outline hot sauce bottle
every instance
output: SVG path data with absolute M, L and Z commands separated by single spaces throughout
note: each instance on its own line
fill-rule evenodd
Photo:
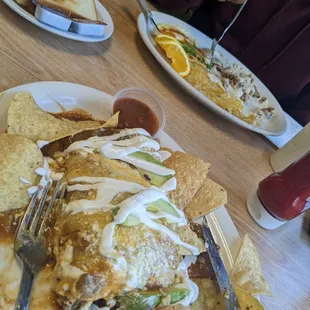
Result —
M 310 151 L 301 158 L 286 168 L 281 172 L 274 173 L 269 176 L 260 182 L 257 191 L 252 192 L 248 198 L 247 203 L 248 211 L 256 222 L 261 226 L 267 229 L 274 229 L 282 225 L 287 221 L 291 220 L 310 208 Z

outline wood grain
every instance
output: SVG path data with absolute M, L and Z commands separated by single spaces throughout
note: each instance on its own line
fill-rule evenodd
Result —
M 265 275 L 271 286 L 275 298 L 262 298 L 267 309 L 310 309 L 310 238 L 306 233 L 309 223 L 309 216 L 299 217 L 275 231 L 267 231 L 260 228 L 253 222 L 246 210 L 245 201 L 250 190 L 256 187 L 259 181 L 272 172 L 269 162 L 269 156 L 275 149 L 264 137 L 241 128 L 217 116 L 190 97 L 165 73 L 144 45 L 137 32 L 136 21 L 139 11 L 135 1 L 116 0 L 110 1 L 105 0 L 103 3 L 109 11 L 115 23 L 115 32 L 109 41 L 98 43 L 85 43 L 68 40 L 49 33 L 31 24 L 9 9 L 4 3 L 0 1 L 0 91 L 22 84 L 40 81 L 67 81 L 82 84 L 102 90 L 113 95 L 122 88 L 132 86 L 141 86 L 154 90 L 163 103 L 167 114 L 167 123 L 166 130 L 186 151 L 212 163 L 210 177 L 227 189 L 229 196 L 228 210 L 241 235 L 248 233 L 253 240 L 260 254 Z

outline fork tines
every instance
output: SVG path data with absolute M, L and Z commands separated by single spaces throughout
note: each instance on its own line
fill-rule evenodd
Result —
M 34 193 L 25 213 L 19 225 L 16 236 L 17 240 L 18 236 L 21 231 L 27 231 L 34 237 L 40 237 L 43 231 L 45 222 L 49 215 L 55 202 L 58 197 L 62 199 L 64 195 L 66 187 L 61 179 L 55 182 L 53 180 L 48 181 L 46 187 L 39 186 L 37 191 Z M 48 195 L 52 190 L 54 187 L 52 195 L 47 202 Z M 57 185 L 54 186 L 54 182 Z

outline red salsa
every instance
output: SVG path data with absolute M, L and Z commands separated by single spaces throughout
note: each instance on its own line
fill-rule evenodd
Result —
M 310 152 L 299 160 L 288 167 L 280 173 L 274 173 L 260 182 L 258 189 L 258 196 L 260 199 L 266 210 L 279 220 L 286 221 L 291 220 L 310 208 Z
M 150 107 L 145 104 L 139 100 L 132 98 L 120 98 L 115 101 L 113 108 L 113 113 L 120 112 L 119 119 L 119 128 L 142 128 L 149 132 L 152 135 L 156 134 L 159 128 L 159 121 L 157 117 Z

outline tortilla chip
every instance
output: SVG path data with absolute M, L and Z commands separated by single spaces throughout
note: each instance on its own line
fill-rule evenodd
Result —
M 209 170 L 210 164 L 205 162 L 202 160 L 191 155 L 178 151 L 173 153 L 165 162 L 165 166 L 171 169 L 175 170 L 176 174 L 177 184 L 177 189 L 173 191 L 169 192 L 169 197 L 172 202 L 181 210 L 185 209 L 192 199 L 198 190 L 202 185 L 207 176 Z
M 62 119 L 63 121 L 67 121 L 69 120 L 77 122 L 84 121 L 95 121 L 92 116 L 89 112 L 79 108 L 75 108 L 75 109 L 58 113 L 48 113 L 54 116 L 58 119 Z M 119 112 L 117 112 L 100 127 L 104 128 L 117 127 L 119 118 Z
M 241 310 L 264 310 L 264 306 L 253 296 L 249 293 L 239 288 L 235 288 L 235 292 L 238 299 L 239 305 Z
M 111 118 L 106 121 L 102 127 L 103 128 L 112 128 L 117 127 L 119 120 L 119 113 L 121 112 L 118 112 L 114 114 Z
M 237 258 L 234 265 L 230 276 L 231 282 L 233 286 L 238 287 L 246 291 L 251 294 L 269 294 L 269 286 L 264 278 L 262 273 L 260 261 L 256 250 L 250 238 L 246 235 L 243 242 L 241 247 Z
M 199 238 L 195 232 L 191 230 L 190 226 L 187 225 L 178 227 L 178 226 L 171 225 L 170 229 L 177 233 L 182 241 L 191 245 L 195 246 L 200 252 L 201 253 L 206 251 L 205 246 L 205 244 L 203 240 Z M 180 255 L 192 255 L 192 252 L 182 246 L 178 246 L 179 250 Z
M 100 123 L 96 121 L 81 121 L 77 122 L 64 119 L 58 119 L 47 112 L 42 110 L 36 103 L 31 93 L 23 92 L 15 95 L 13 100 L 10 105 L 8 113 L 8 128 L 7 130 L 9 134 L 17 134 L 25 136 L 35 142 L 40 140 L 47 141 L 52 141 L 87 130 L 93 130 L 102 127 Z
M 197 285 L 199 288 L 199 296 L 197 300 L 193 303 L 192 308 L 194 310 L 226 310 L 224 298 L 216 284 L 213 280 L 209 279 L 192 279 Z
M 221 206 L 225 205 L 227 202 L 227 193 L 225 189 L 221 186 L 210 179 L 206 178 L 203 184 L 187 207 L 186 206 L 185 213 L 189 219 L 195 219 L 211 212 Z
M 26 184 L 19 179 L 21 177 L 27 180 L 33 185 L 37 185 L 39 181 L 39 176 L 35 173 L 35 169 L 43 166 L 43 156 L 37 145 L 30 140 L 22 136 L 6 134 L 0 134 L 0 189 L 1 187 L 0 196 L 0 212 L 22 208 L 26 206 L 29 201 L 29 196 L 27 192 L 27 188 L 32 185 Z

